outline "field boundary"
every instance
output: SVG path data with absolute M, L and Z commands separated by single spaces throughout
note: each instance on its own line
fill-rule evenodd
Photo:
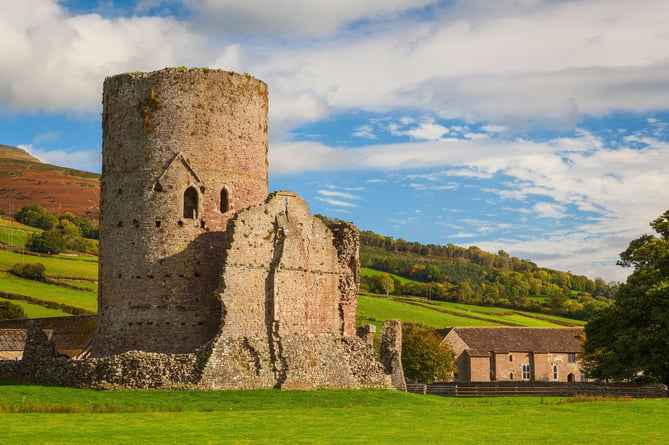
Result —
M 55 302 L 36 298 L 34 297 L 27 296 L 0 291 L 0 297 L 9 300 L 22 301 L 24 302 L 42 306 L 47 308 L 59 310 L 72 315 L 81 315 L 94 314 L 97 312 L 67 304 Z
M 592 383 L 532 382 L 436 382 L 431 384 L 415 383 L 407 383 L 407 392 L 418 394 L 437 395 L 448 395 L 458 397 L 523 396 L 553 396 L 572 397 L 578 395 L 609 397 L 651 398 L 665 398 L 669 396 L 666 384 L 626 384 Z

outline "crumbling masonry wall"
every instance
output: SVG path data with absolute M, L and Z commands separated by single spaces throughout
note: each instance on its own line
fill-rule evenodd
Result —
M 340 224 L 334 233 L 318 218 L 311 216 L 306 203 L 293 192 L 274 192 L 264 204 L 253 206 L 238 213 L 228 224 L 225 242 L 226 253 L 219 291 L 221 306 L 221 331 L 212 344 L 208 362 L 203 372 L 202 384 L 209 388 L 282 387 L 287 388 L 387 386 L 389 382 L 380 364 L 376 362 L 372 348 L 355 335 L 354 317 L 357 300 L 358 230 L 350 224 Z M 353 366 L 351 355 L 353 350 L 358 351 L 359 365 Z

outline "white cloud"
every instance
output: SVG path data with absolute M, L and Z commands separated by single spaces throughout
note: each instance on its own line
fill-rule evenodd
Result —
M 352 134 L 354 136 L 363 138 L 368 139 L 375 139 L 379 138 L 374 134 L 373 128 L 370 124 L 366 124 L 360 126 L 356 128 Z
M 196 14 L 196 24 L 219 32 L 246 35 L 252 34 L 266 36 L 283 35 L 324 37 L 334 33 L 353 22 L 364 20 L 387 20 L 398 14 L 411 9 L 420 8 L 435 2 L 435 0 L 374 0 L 370 1 L 348 0 L 321 0 L 317 1 L 307 0 L 228 0 L 223 2 L 218 0 L 184 0 L 184 3 L 190 6 Z
M 448 8 L 443 9 L 434 22 L 394 20 L 365 34 L 350 34 L 324 45 L 320 42 L 287 48 L 278 48 L 257 65 L 258 71 L 293 80 L 293 86 L 321 97 L 333 111 L 357 108 L 380 110 L 404 107 L 431 111 L 445 118 L 459 118 L 505 126 L 510 130 L 541 126 L 570 129 L 584 114 L 599 115 L 616 110 L 645 111 L 664 108 L 669 101 L 669 86 L 667 52 L 669 45 L 669 3 L 662 0 L 643 0 L 638 2 L 588 0 L 576 2 L 537 2 L 530 10 L 509 8 L 499 17 L 487 16 L 482 20 L 469 14 L 455 21 Z M 480 8 L 467 14 L 482 13 Z
M 41 110 L 53 111 L 92 112 L 99 110 L 102 84 L 105 76 L 127 71 L 152 70 L 168 66 L 195 64 L 206 59 L 203 38 L 189 31 L 185 25 L 172 19 L 153 17 L 137 17 L 108 19 L 95 14 L 72 16 L 56 0 L 26 0 L 19 2 L 5 2 L 0 20 L 0 58 L 3 62 L 3 68 L 0 72 L 0 111 Z
M 339 200 L 317 196 L 315 199 L 316 199 L 327 204 L 338 207 L 348 207 L 353 208 L 357 207 L 357 205 L 352 203 L 340 200 Z
M 481 129 L 486 132 L 491 133 L 499 133 L 503 132 L 507 130 L 506 126 L 502 125 L 496 125 L 490 124 L 482 127 Z
M 0 25 L 2 72 L 0 76 L 0 111 L 36 110 L 98 112 L 102 79 L 107 75 L 125 71 L 158 69 L 167 66 L 206 66 L 250 72 L 270 85 L 270 135 L 273 142 L 284 140 L 291 128 L 338 111 L 358 108 L 381 111 L 398 108 L 428 111 L 443 117 L 488 122 L 487 133 L 504 125 L 510 130 L 545 125 L 557 128 L 574 125 L 585 114 L 599 115 L 615 110 L 641 111 L 665 108 L 669 98 L 667 49 L 669 45 L 669 4 L 665 0 L 550 2 L 518 2 L 460 1 L 451 7 L 432 0 L 399 0 L 362 2 L 355 0 L 283 0 L 280 5 L 269 0 L 253 1 L 187 0 L 195 17 L 182 22 L 172 18 L 139 16 L 108 18 L 93 14 L 73 16 L 57 0 L 28 0 L 4 4 Z M 421 123 L 412 132 L 416 139 L 436 140 L 447 133 L 437 124 Z M 405 11 L 436 4 L 434 20 L 414 19 Z M 337 38 L 285 39 L 286 32 L 317 37 L 337 32 Z M 267 34 L 268 40 L 239 38 L 246 32 Z M 375 22 L 363 32 L 350 23 Z M 228 38 L 221 38 L 217 31 L 225 27 Z M 410 125 L 416 118 L 408 116 L 401 124 Z M 206 17 L 217 29 L 203 26 Z
M 533 206 L 533 210 L 536 212 L 537 217 L 541 218 L 545 218 L 558 219 L 566 217 L 565 208 L 564 206 L 552 203 L 544 202 L 539 202 Z
M 360 196 L 345 192 L 342 192 L 334 190 L 318 190 L 317 193 L 324 196 L 329 197 L 335 197 L 343 199 L 351 199 L 355 200 L 360 199 Z
M 463 232 L 458 232 L 458 233 L 450 235 L 448 235 L 452 238 L 458 239 L 467 238 L 472 238 L 478 236 L 478 234 L 477 233 Z
M 447 128 L 441 125 L 430 122 L 426 122 L 419 124 L 419 126 L 408 130 L 404 133 L 415 139 L 422 140 L 438 140 L 450 131 Z

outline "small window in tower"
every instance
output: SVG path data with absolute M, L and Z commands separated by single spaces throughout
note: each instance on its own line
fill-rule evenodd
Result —
M 198 193 L 195 187 L 188 187 L 184 193 L 183 204 L 183 218 L 196 219 L 198 216 Z
M 161 221 L 155 221 L 155 226 L 156 228 L 160 228 L 161 226 Z
M 221 213 L 225 213 L 230 210 L 229 193 L 227 188 L 223 187 L 220 194 L 220 209 Z

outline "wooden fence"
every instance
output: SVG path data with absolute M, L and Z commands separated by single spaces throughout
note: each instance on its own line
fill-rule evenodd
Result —
M 651 398 L 663 398 L 668 396 L 667 386 L 659 384 L 619 384 L 597 383 L 568 383 L 534 382 L 438 382 L 433 384 L 407 383 L 407 391 L 412 393 L 436 395 L 447 395 L 459 397 L 498 396 L 557 396 L 570 397 L 578 395 L 613 397 Z

